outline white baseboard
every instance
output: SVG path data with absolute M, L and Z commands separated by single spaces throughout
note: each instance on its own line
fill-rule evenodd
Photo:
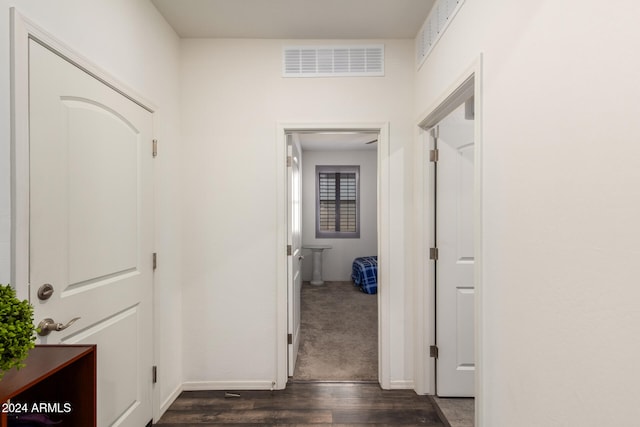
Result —
M 389 389 L 393 390 L 408 389 L 414 389 L 415 385 L 413 380 L 391 380 L 389 384 Z
M 263 380 L 256 380 L 254 381 L 195 381 L 183 383 L 182 387 L 184 391 L 213 390 L 268 390 L 275 389 L 276 386 L 275 381 Z
M 178 397 L 183 390 L 184 390 L 183 385 L 179 384 L 175 389 L 161 404 L 159 409 L 159 413 L 157 415 L 157 419 L 154 421 L 158 421 L 171 405 Z

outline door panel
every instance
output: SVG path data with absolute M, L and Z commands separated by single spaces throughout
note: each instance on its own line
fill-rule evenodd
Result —
M 35 322 L 48 318 L 64 324 L 76 317 L 81 318 L 64 330 L 51 332 L 48 336 L 39 338 L 40 343 L 97 344 L 98 425 L 144 426 L 152 417 L 151 403 L 152 327 L 151 323 L 153 226 L 152 203 L 152 115 L 146 110 L 35 41 L 30 41 L 30 298 L 34 306 Z M 52 284 L 55 292 L 49 300 L 38 300 L 37 290 L 44 283 Z
M 69 335 L 60 340 L 62 344 L 95 343 L 100 352 L 97 361 L 97 368 L 99 375 L 98 388 L 99 410 L 98 425 L 112 425 L 106 420 L 120 420 L 125 421 L 141 404 L 138 395 L 140 373 L 137 364 L 137 351 L 124 351 L 118 346 L 111 345 L 116 342 L 126 345 L 126 349 L 137 349 L 140 344 L 137 338 L 137 324 L 140 319 L 138 307 L 134 307 L 106 319 L 102 319 L 96 324 L 84 329 L 79 333 Z M 110 372 L 109 376 L 99 374 Z M 128 423 L 124 423 L 121 425 L 134 425 Z
M 95 282 L 111 275 L 132 271 L 138 263 L 137 256 L 138 217 L 137 200 L 139 190 L 137 184 L 139 139 L 141 135 L 121 117 L 112 113 L 107 107 L 83 101 L 62 101 L 67 109 L 68 124 L 69 170 L 69 230 L 70 286 Z
M 289 285 L 288 332 L 293 339 L 289 345 L 288 375 L 293 376 L 300 342 L 301 296 L 302 281 L 301 277 L 302 265 L 302 227 L 301 220 L 302 216 L 301 207 L 302 196 L 301 191 L 301 150 L 299 144 L 292 135 L 287 135 L 288 141 L 288 153 L 291 159 L 291 165 L 288 169 L 288 195 L 289 199 L 288 212 L 288 243 L 292 248 L 288 263 L 289 267 Z
M 465 118 L 463 104 L 443 120 L 438 126 L 437 200 L 436 207 L 437 226 L 436 230 L 438 253 L 436 280 L 436 336 L 438 349 L 437 370 L 437 395 L 442 396 L 471 397 L 474 393 L 475 364 L 474 355 L 474 244 L 473 238 L 474 132 L 473 121 Z
M 474 288 L 457 287 L 456 292 L 456 336 L 457 340 L 456 344 L 457 348 L 456 353 L 456 369 L 460 371 L 471 370 L 475 369 L 474 342 L 473 338 L 474 334 Z M 471 390 L 472 395 L 474 390 Z

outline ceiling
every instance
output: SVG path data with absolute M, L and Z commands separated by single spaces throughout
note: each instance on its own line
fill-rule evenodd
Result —
M 354 132 L 344 131 L 328 132 L 318 131 L 316 132 L 298 132 L 293 134 L 299 141 L 304 151 L 347 151 L 376 150 L 378 146 L 378 132 Z
M 181 38 L 256 38 L 279 39 L 413 39 L 428 16 L 435 0 L 151 0 L 155 6 Z M 377 134 L 357 132 L 307 132 L 297 134 L 304 150 L 376 150 L 378 143 L 365 144 L 377 139 Z
M 279 39 L 402 39 L 414 38 L 427 17 L 436 0 L 151 0 L 156 7 L 181 38 L 256 38 Z

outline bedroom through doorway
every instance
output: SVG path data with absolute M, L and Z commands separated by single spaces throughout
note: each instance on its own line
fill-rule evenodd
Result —
M 290 354 L 289 381 L 296 382 L 318 381 L 379 382 L 379 327 L 377 281 L 378 229 L 378 131 L 331 130 L 327 131 L 296 131 L 287 136 L 290 147 L 291 167 L 289 183 L 293 252 L 290 261 L 291 278 L 298 269 L 299 286 L 294 278 L 288 302 L 295 306 L 289 313 L 291 330 L 295 331 L 290 342 Z M 299 237 L 296 236 L 295 227 L 299 227 Z M 297 205 L 300 213 L 294 213 Z

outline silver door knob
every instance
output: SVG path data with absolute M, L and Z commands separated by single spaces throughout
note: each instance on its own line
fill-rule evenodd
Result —
M 299 261 L 300 261 L 304 260 L 304 256 L 301 255 L 298 257 Z
M 77 317 L 70 320 L 67 324 L 57 323 L 51 318 L 46 318 L 41 321 L 38 325 L 39 330 L 37 335 L 44 336 L 48 335 L 52 331 L 61 331 L 71 326 L 75 322 L 81 318 Z

